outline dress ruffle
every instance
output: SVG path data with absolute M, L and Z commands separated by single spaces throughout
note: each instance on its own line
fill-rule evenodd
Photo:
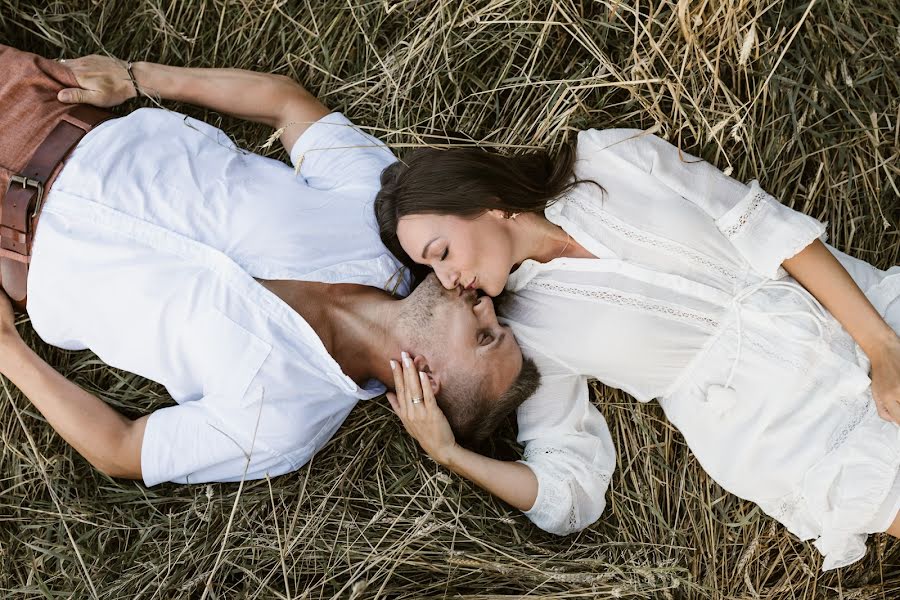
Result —
M 815 547 L 824 555 L 823 571 L 839 568 L 855 562 L 864 556 L 869 526 L 889 497 L 900 467 L 900 430 L 895 424 L 885 421 L 876 413 L 871 413 L 852 433 L 844 444 L 824 458 L 821 463 L 810 469 L 803 483 L 802 493 L 808 513 L 819 525 Z M 796 528 L 791 522 L 785 525 L 804 540 L 813 537 L 799 521 Z
M 882 419 L 873 408 L 850 434 L 847 440 L 808 471 L 802 486 L 801 497 L 804 510 L 797 510 L 781 519 L 791 532 L 804 540 L 814 539 L 814 545 L 823 556 L 822 570 L 827 571 L 847 566 L 861 559 L 866 554 L 866 541 L 874 520 L 889 502 L 893 508 L 897 503 L 895 481 L 900 470 L 900 427 Z M 896 330 L 900 324 L 900 303 L 894 303 L 900 296 L 900 267 L 892 267 L 880 282 L 866 290 L 866 295 L 885 320 Z M 869 363 L 862 355 L 859 361 Z M 871 399 L 871 388 L 865 394 Z

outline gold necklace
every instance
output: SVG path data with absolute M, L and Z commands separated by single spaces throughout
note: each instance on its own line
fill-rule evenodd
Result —
M 566 232 L 567 234 L 567 240 L 565 245 L 559 255 L 556 257 L 557 259 L 561 257 L 567 249 L 568 248 L 571 241 L 571 235 Z

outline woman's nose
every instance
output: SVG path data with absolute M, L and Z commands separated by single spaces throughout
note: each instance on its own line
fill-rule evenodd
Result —
M 442 272 L 438 272 L 437 274 L 440 281 L 444 288 L 449 289 L 454 289 L 458 286 L 459 280 L 459 274 L 457 273 L 451 274 L 446 271 Z

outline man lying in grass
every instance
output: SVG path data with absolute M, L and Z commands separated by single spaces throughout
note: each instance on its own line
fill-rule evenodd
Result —
M 1 264 L 4 289 L 15 291 L 15 268 L 24 262 L 9 220 L 17 208 L 6 201 L 39 186 L 28 162 L 56 123 L 80 101 L 110 107 L 144 92 L 211 108 L 275 127 L 298 170 L 237 148 L 219 129 L 168 110 L 144 109 L 97 124 L 75 146 L 58 175 L 28 207 L 41 216 L 30 254 L 26 308 L 36 331 L 47 343 L 74 350 L 89 348 L 107 363 L 164 384 L 178 404 L 132 421 L 67 380 L 32 352 L 17 335 L 10 299 L 0 293 L 0 372 L 17 385 L 59 434 L 97 468 L 114 477 L 142 478 L 145 483 L 229 481 L 277 475 L 300 468 L 335 432 L 359 399 L 378 397 L 393 380 L 391 359 L 403 357 L 407 372 L 424 371 L 461 444 L 478 442 L 537 387 L 537 371 L 522 356 L 514 337 L 498 323 L 490 301 L 479 301 L 474 291 L 445 290 L 431 277 L 403 300 L 384 290 L 405 294 L 409 282 L 397 279 L 399 264 L 380 242 L 372 208 L 381 170 L 395 159 L 382 143 L 362 133 L 287 77 L 232 70 L 183 69 L 97 57 L 55 62 L 0 45 L 0 107 L 0 191 L 4 192 Z M 459 446 L 457 471 L 522 509 L 531 505 L 491 479 L 491 461 Z

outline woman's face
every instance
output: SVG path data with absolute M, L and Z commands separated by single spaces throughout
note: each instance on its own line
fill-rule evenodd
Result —
M 458 286 L 468 289 L 480 289 L 491 297 L 501 294 L 514 263 L 512 255 L 512 240 L 507 220 L 501 211 L 487 211 L 477 218 L 461 217 L 454 215 L 421 214 L 402 217 L 398 222 L 397 233 L 402 248 L 415 262 L 431 267 L 445 288 L 452 289 Z

